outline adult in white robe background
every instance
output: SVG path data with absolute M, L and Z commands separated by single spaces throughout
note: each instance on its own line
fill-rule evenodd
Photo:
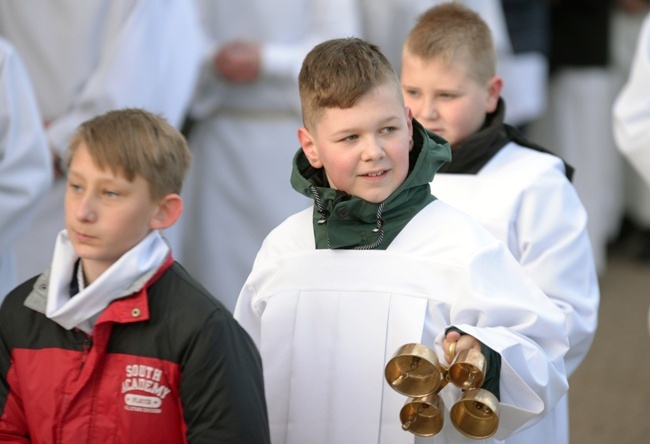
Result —
M 486 22 L 492 31 L 497 55 L 497 74 L 505 79 L 502 96 L 508 105 L 506 112 L 506 122 L 516 126 L 528 123 L 542 115 L 546 106 L 546 87 L 548 62 L 544 55 L 535 51 L 529 51 L 517 54 L 513 51 L 501 0 L 458 0 L 458 2 L 476 11 Z M 449 1 L 450 0 L 388 0 L 379 2 L 372 0 L 358 0 L 362 6 L 363 34 L 365 39 L 378 45 L 396 70 L 400 73 L 402 45 L 408 34 L 415 24 L 418 16 L 432 6 Z
M 611 0 L 593 0 L 588 2 L 560 1 L 551 3 L 551 39 L 550 62 L 552 70 L 549 80 L 546 113 L 528 128 L 527 136 L 541 145 L 549 148 L 577 169 L 572 181 L 589 215 L 588 228 L 598 274 L 605 273 L 607 265 L 607 245 L 618 233 L 623 213 L 623 180 L 621 159 L 615 148 L 611 128 L 611 106 L 613 99 L 612 77 L 609 68 L 609 47 L 611 40 L 610 18 Z
M 305 55 L 317 44 L 331 38 L 361 35 L 356 0 L 289 0 L 281 3 L 258 0 L 223 1 L 195 0 L 206 32 L 211 40 L 211 51 L 204 61 L 195 99 L 190 112 L 193 122 L 188 139 L 193 159 L 184 190 L 185 210 L 179 221 L 180 245 L 176 247 L 181 263 L 212 293 L 232 311 L 264 237 L 288 216 L 309 205 L 307 200 L 292 190 L 289 181 L 292 157 L 297 147 L 296 132 L 302 124 L 297 79 Z M 229 72 L 218 72 L 217 59 L 224 63 L 227 55 L 231 56 Z M 239 55 L 248 60 L 257 59 L 257 69 L 248 70 Z
M 612 15 L 612 38 L 611 47 L 612 61 L 613 90 L 617 96 L 623 89 L 631 73 L 637 42 L 641 43 L 641 30 L 650 7 L 650 0 L 618 0 L 617 5 L 631 5 L 626 9 L 619 7 L 614 9 Z M 635 248 L 631 253 L 642 262 L 650 259 L 650 185 L 638 171 L 636 166 L 622 152 L 623 156 L 624 215 L 628 224 L 621 227 L 621 233 L 619 239 L 632 238 L 635 230 L 644 236 L 635 243 Z M 618 137 L 614 126 L 614 140 L 619 151 L 623 148 L 618 142 Z M 615 106 L 616 95 L 613 99 L 612 107 Z
M 18 239 L 26 234 L 46 196 L 53 179 L 53 172 L 50 154 L 47 147 L 42 121 L 27 72 L 16 50 L 7 40 L 0 38 L 0 302 L 18 283 L 13 250 Z
M 46 131 L 48 145 L 54 155 L 62 157 L 73 132 L 81 122 L 111 109 L 129 107 L 140 107 L 161 115 L 175 126 L 180 127 L 195 85 L 204 42 L 201 35 L 194 7 L 190 2 L 174 0 L 100 0 L 89 2 L 70 0 L 52 0 L 35 5 L 31 2 L 0 2 L 0 35 L 11 41 L 21 54 L 31 78 Z M 41 272 L 51 260 L 56 234 L 64 228 L 63 199 L 65 179 L 58 176 L 28 235 L 21 240 L 16 248 L 19 281 Z
M 613 109 L 613 130 L 617 146 L 631 164 L 646 181 L 650 185 L 650 12 L 644 20 L 638 39 L 629 78 L 627 82 L 616 98 Z M 648 324 L 650 329 L 650 310 L 649 312 Z M 650 206 L 650 202 L 646 203 Z

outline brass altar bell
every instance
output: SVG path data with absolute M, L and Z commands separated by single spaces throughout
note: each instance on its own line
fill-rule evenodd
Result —
M 442 431 L 444 404 L 438 393 L 449 381 L 463 390 L 457 401 L 451 409 L 450 416 L 453 425 L 461 434 L 474 439 L 486 439 L 493 435 L 498 428 L 499 402 L 493 394 L 486 390 L 479 388 L 483 385 L 486 368 L 486 359 L 480 351 L 473 349 L 466 349 L 456 354 L 453 347 L 451 351 L 453 359 L 449 368 L 440 365 L 434 351 L 422 344 L 405 344 L 397 350 L 385 369 L 385 377 L 390 386 L 400 393 L 409 397 L 400 412 L 400 418 L 403 429 L 420 436 L 432 436 Z

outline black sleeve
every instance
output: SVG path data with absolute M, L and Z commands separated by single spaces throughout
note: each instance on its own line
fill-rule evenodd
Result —
M 192 444 L 201 443 L 266 444 L 270 443 L 270 438 L 264 389 L 261 358 L 252 340 L 227 310 L 218 308 L 197 330 L 182 363 L 180 393 L 187 429 L 188 442 Z

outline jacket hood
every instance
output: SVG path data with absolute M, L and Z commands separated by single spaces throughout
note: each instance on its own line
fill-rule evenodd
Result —
M 301 149 L 294 155 L 291 182 L 294 189 L 314 201 L 313 221 L 317 248 L 377 249 L 385 249 L 412 217 L 435 198 L 430 192 L 429 184 L 440 167 L 451 160 L 451 151 L 448 143 L 441 137 L 425 129 L 413 118 L 413 136 L 414 146 L 410 153 L 409 172 L 403 184 L 381 203 L 372 203 L 363 199 L 329 187 L 323 168 L 313 168 Z

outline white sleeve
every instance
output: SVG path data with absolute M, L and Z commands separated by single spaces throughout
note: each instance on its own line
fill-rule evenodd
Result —
M 170 0 L 138 0 L 123 22 L 115 24 L 115 30 L 109 30 L 112 36 L 101 50 L 101 56 L 96 68 L 84 85 L 69 111 L 51 122 L 47 130 L 49 142 L 55 150 L 62 153 L 77 126 L 92 117 L 112 109 L 128 107 L 141 107 L 164 117 L 173 125 L 180 127 L 194 89 L 204 42 L 193 2 Z
M 628 80 L 616 99 L 613 109 L 613 127 L 615 139 L 619 149 L 646 180 L 650 184 L 650 13 L 646 17 L 640 33 L 633 62 Z
M 267 44 L 262 47 L 262 67 L 264 75 L 286 78 L 293 78 L 297 80 L 304 58 L 313 47 L 322 42 L 333 38 L 358 37 L 362 35 L 360 12 L 356 3 L 348 0 L 318 0 L 312 2 L 313 4 L 308 10 L 309 31 L 300 41 L 283 44 L 275 43 Z
M 589 350 L 595 334 L 600 296 L 596 268 L 587 229 L 587 214 L 573 186 L 560 169 L 551 169 L 536 178 L 533 185 L 526 190 L 522 199 L 516 222 L 516 230 L 518 234 L 519 261 L 538 286 L 565 313 L 570 346 L 565 359 L 567 375 L 571 375 L 583 360 Z
M 42 121 L 27 72 L 14 48 L 5 39 L 0 39 L 0 200 L 1 204 L 0 217 L 0 253 L 7 251 L 27 230 L 39 206 L 44 199 L 53 179 L 51 156 L 47 148 Z
M 568 386 L 563 359 L 569 346 L 563 314 L 535 285 L 507 249 L 499 242 L 495 242 L 491 248 L 484 249 L 474 257 L 465 269 L 465 274 L 457 277 L 458 292 L 450 314 L 450 324 L 471 335 L 501 355 L 500 390 L 501 415 L 495 439 L 502 439 L 539 421 L 550 411 L 567 391 Z M 441 345 L 444 334 L 443 330 L 435 340 L 438 355 L 443 356 Z M 455 400 L 444 399 L 452 405 Z

